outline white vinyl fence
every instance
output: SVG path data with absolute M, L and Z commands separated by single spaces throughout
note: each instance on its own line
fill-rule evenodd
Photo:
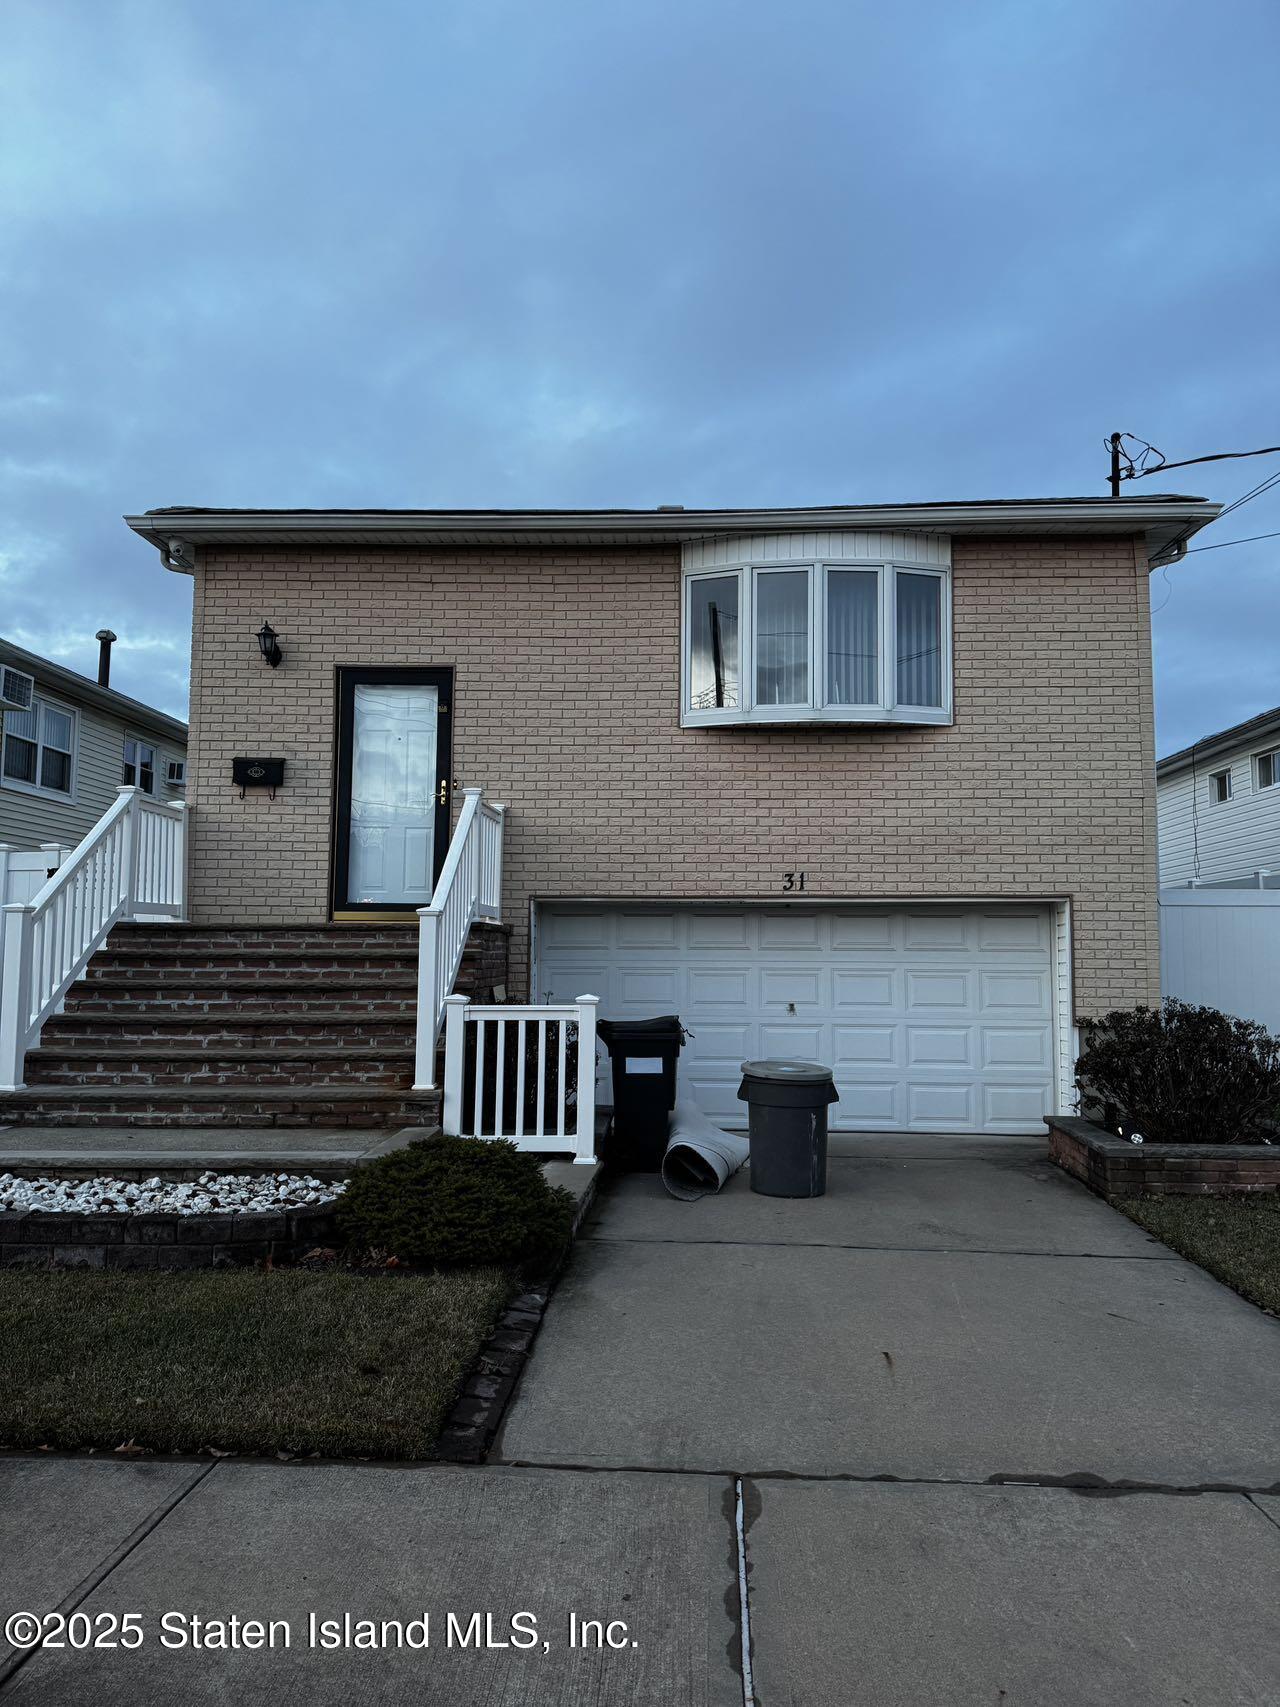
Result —
M 4 962 L 5 907 L 11 903 L 25 903 L 31 900 L 65 861 L 71 850 L 58 844 L 48 843 L 35 850 L 16 849 L 7 844 L 0 844 L 0 969 Z
M 1217 886 L 1160 890 L 1161 993 L 1263 1023 L 1273 1034 L 1280 1034 L 1280 888 L 1229 888 Z
M 569 1154 L 576 1163 L 595 1162 L 595 1104 L 598 997 L 586 993 L 571 1004 L 529 1005 L 477 1005 L 461 994 L 447 996 L 442 1124 L 445 1134 L 509 1140 L 525 1152 Z

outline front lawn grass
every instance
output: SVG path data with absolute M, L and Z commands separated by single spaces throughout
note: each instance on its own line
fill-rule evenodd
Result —
M 1174 1250 L 1198 1264 L 1251 1301 L 1280 1316 L 1280 1193 L 1252 1193 L 1248 1194 L 1146 1196 L 1113 1200 L 1115 1206 Z
M 513 1289 L 512 1273 L 502 1268 L 480 1268 L 422 1275 L 257 1270 L 143 1274 L 0 1270 L 0 1343 L 6 1347 L 0 1393 L 0 1447 L 115 1448 L 125 1443 L 164 1452 L 288 1452 L 404 1459 L 428 1457 L 462 1379 Z

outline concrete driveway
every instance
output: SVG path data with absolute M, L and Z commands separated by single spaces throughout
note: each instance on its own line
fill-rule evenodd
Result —
M 455 1707 L 545 1704 L 842 1707 L 1055 1707 L 1273 1704 L 1280 1670 L 1275 1585 L 1280 1578 L 1280 1338 L 1276 1324 L 1171 1254 L 1043 1162 L 1039 1143 L 897 1139 L 834 1160 L 828 1198 L 799 1204 L 753 1197 L 742 1178 L 719 1198 L 677 1205 L 651 1179 L 629 1178 L 604 1193 L 555 1298 L 491 1464 L 480 1469 L 0 1460 L 0 1551 L 4 1608 L 141 1616 L 140 1648 L 41 1651 L 0 1680 L 19 1703 L 398 1702 Z M 277 1622 L 273 1647 L 194 1648 L 191 1615 Z M 571 1641 L 569 1614 L 611 1626 L 615 1647 Z M 450 1644 L 489 1613 L 494 1647 Z M 429 1648 L 396 1643 L 427 1612 Z M 378 1627 L 368 1648 L 342 1614 Z M 308 1621 L 336 1620 L 332 1648 Z M 749 1667 L 741 1662 L 745 1579 Z

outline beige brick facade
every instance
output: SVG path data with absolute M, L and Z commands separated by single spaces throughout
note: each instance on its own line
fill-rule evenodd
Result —
M 453 666 L 454 779 L 509 804 L 504 912 L 512 924 L 512 995 L 525 994 L 531 898 L 781 899 L 784 871 L 803 868 L 812 899 L 1069 896 L 1073 899 L 1075 1003 L 1081 1015 L 1158 997 L 1152 707 L 1146 562 L 1133 539 L 957 539 L 953 542 L 955 723 L 947 728 L 681 729 L 679 719 L 680 549 L 674 548 L 223 549 L 204 551 L 196 574 L 190 768 L 196 921 L 313 923 L 328 918 L 336 666 L 366 663 Z M 232 756 L 266 752 L 287 758 L 286 783 L 275 801 L 231 787 Z M 266 617 L 280 633 L 286 661 L 274 672 L 261 663 L 253 633 Z

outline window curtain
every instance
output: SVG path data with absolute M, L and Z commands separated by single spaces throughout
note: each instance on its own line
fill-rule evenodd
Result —
M 794 706 L 809 702 L 808 592 L 809 578 L 808 570 L 763 573 L 756 576 L 756 700 L 759 705 Z
M 879 621 L 876 572 L 863 570 L 829 570 L 827 574 L 827 702 L 834 705 L 873 705 L 879 702 L 878 667 L 878 637 Z
M 690 706 L 692 710 L 736 709 L 739 705 L 738 579 L 736 575 L 701 579 L 690 582 Z
M 940 708 L 942 702 L 941 601 L 941 581 L 933 576 L 899 572 L 896 581 L 897 700 L 900 705 Z

